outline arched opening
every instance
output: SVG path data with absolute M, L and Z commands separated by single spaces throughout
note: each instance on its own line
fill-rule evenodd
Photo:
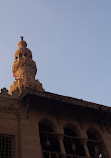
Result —
M 103 158 L 103 145 L 101 136 L 98 131 L 92 128 L 91 128 L 87 130 L 88 141 L 87 144 L 89 152 L 91 157 Z
M 27 56 L 27 52 L 25 52 L 24 54 L 25 58 Z
M 22 53 L 19 53 L 19 57 L 22 57 Z
M 64 140 L 64 145 L 66 153 L 67 154 L 79 156 L 85 156 L 85 152 L 80 138 L 80 133 L 78 129 L 73 125 L 71 124 L 67 124 L 64 128 L 64 138 L 63 142 Z
M 58 140 L 57 135 L 55 132 L 54 127 L 55 127 L 53 123 L 49 120 L 47 119 L 42 119 L 44 120 L 40 121 L 38 125 L 39 125 L 39 126 L 40 142 L 42 147 L 44 158 L 50 158 L 48 157 L 55 158 L 55 154 L 53 153 L 60 152 L 59 144 Z

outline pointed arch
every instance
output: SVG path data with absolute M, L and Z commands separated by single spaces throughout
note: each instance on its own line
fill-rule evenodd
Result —
M 44 118 L 40 120 L 38 124 L 39 127 L 40 141 L 42 148 L 44 156 L 44 158 L 48 157 L 47 156 L 48 152 L 60 152 L 60 149 L 58 139 L 56 132 L 56 127 L 54 123 L 49 119 L 48 118 Z
M 63 140 L 66 153 L 67 154 L 79 156 L 85 156 L 85 152 L 83 146 L 81 142 L 80 132 L 78 128 L 74 125 L 71 123 L 69 123 L 64 126 L 64 131 L 65 137 L 64 135 L 64 140 Z
M 71 123 L 67 123 L 64 127 L 64 134 L 67 135 L 76 137 L 80 137 L 81 135 L 79 130 L 76 126 Z
M 40 120 L 38 124 L 39 125 L 39 129 L 40 131 L 44 131 L 52 133 L 55 133 L 56 131 L 56 126 L 51 120 L 47 118 L 44 118 Z
M 101 154 L 102 157 L 101 158 L 105 157 L 103 156 L 104 154 L 104 147 L 102 137 L 99 131 L 96 129 L 92 127 L 91 127 L 89 128 L 88 128 L 86 132 L 87 132 L 88 141 L 87 144 L 89 152 L 91 157 L 99 157 Z
M 101 141 L 102 139 L 102 137 L 99 131 L 98 133 L 98 130 L 94 129 L 96 128 L 91 127 L 87 129 L 87 133 L 88 139 Z

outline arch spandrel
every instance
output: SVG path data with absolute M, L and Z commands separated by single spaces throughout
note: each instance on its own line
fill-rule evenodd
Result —
M 53 131 L 55 134 L 57 132 L 57 128 L 56 124 L 52 121 L 50 120 L 52 119 L 46 118 L 42 118 L 38 121 L 38 125 L 43 124 L 47 124 Z

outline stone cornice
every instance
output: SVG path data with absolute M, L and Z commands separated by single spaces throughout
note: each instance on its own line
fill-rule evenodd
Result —
M 45 98 L 49 99 L 53 99 L 53 100 L 68 104 L 74 105 L 82 107 L 84 107 L 97 110 L 107 112 L 111 112 L 111 107 L 106 106 L 99 104 L 94 103 L 86 101 L 85 101 L 81 99 L 74 98 L 60 95 L 47 92 L 44 91 L 42 92 L 35 89 L 33 89 L 26 87 L 20 96 L 20 100 L 22 100 L 26 95 L 31 94 L 29 95 L 34 95 L 36 96 Z

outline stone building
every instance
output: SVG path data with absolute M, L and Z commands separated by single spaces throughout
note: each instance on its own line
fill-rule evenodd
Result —
M 11 86 L 9 93 L 6 88 L 1 89 L 0 98 L 0 158 L 111 158 L 111 108 L 109 107 L 78 99 L 55 94 L 47 92 L 43 89 L 42 85 L 39 81 L 34 78 L 37 72 L 37 68 L 35 63 L 32 59 L 32 55 L 31 51 L 27 48 L 27 44 L 22 37 L 20 42 L 18 44 L 18 48 L 15 53 L 15 60 L 12 69 L 15 80 Z

